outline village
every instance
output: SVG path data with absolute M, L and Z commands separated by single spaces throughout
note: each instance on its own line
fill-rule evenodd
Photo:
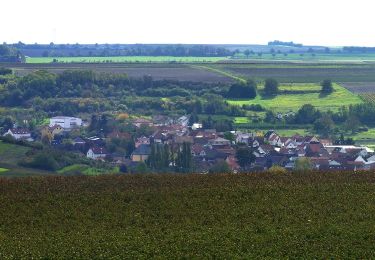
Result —
M 93 160 L 98 160 L 115 165 L 123 165 L 134 170 L 139 163 L 147 163 L 152 153 L 152 145 L 165 145 L 174 149 L 181 149 L 182 144 L 188 144 L 191 152 L 191 158 L 195 173 L 207 173 L 216 165 L 224 163 L 234 173 L 246 171 L 262 171 L 275 167 L 280 167 L 286 170 L 293 170 L 301 166 L 303 160 L 305 169 L 324 170 L 369 170 L 375 168 L 375 155 L 373 150 L 367 147 L 351 145 L 334 145 L 331 139 L 321 139 L 316 136 L 305 136 L 295 135 L 288 137 L 280 136 L 276 131 L 270 130 L 262 133 L 234 131 L 226 132 L 218 132 L 214 129 L 203 129 L 202 124 L 198 123 L 189 124 L 189 116 L 184 116 L 174 119 L 164 116 L 155 116 L 151 119 L 141 118 L 129 119 L 130 124 L 137 130 L 146 127 L 151 134 L 147 135 L 136 134 L 113 129 L 106 135 L 101 134 L 90 136 L 82 136 L 75 134 L 74 138 L 70 137 L 72 132 L 89 126 L 82 119 L 74 117 L 58 116 L 49 119 L 49 124 L 40 129 L 40 136 L 34 138 L 30 130 L 22 128 L 11 128 L 3 136 L 10 136 L 16 140 L 24 140 L 31 142 L 38 138 L 42 141 L 47 142 L 55 149 L 65 149 Z M 131 144 L 132 148 L 124 152 L 111 152 L 108 146 L 113 140 L 123 140 Z M 251 152 L 240 156 L 238 150 L 240 148 Z M 172 167 L 175 163 L 171 160 L 168 165 Z M 243 155 L 248 158 L 237 158 Z

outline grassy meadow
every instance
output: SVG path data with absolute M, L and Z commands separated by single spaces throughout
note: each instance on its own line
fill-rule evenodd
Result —
M 302 55 L 295 53 L 288 53 L 287 55 L 281 54 L 276 54 L 274 57 L 271 53 L 263 54 L 260 56 L 256 54 L 251 55 L 247 57 L 242 53 L 238 53 L 233 59 L 253 60 L 274 61 L 306 61 L 313 62 L 311 61 L 322 62 L 371 62 L 375 61 L 375 53 L 314 53 L 306 53 Z
M 123 63 L 130 62 L 182 62 L 186 63 L 203 62 L 216 62 L 222 60 L 226 60 L 228 57 L 185 57 L 163 56 L 116 56 L 112 57 L 26 57 L 26 63 L 52 63 L 55 59 L 59 62 L 66 63 L 91 63 L 114 62 L 125 62 Z
M 319 91 L 322 87 L 312 84 L 298 84 L 294 85 L 290 85 L 280 86 L 280 92 L 287 91 L 287 93 L 278 95 L 271 97 L 264 97 L 261 95 L 257 95 L 256 99 L 232 100 L 228 100 L 229 104 L 244 105 L 258 104 L 268 109 L 278 112 L 296 111 L 305 104 L 311 104 L 323 111 L 337 111 L 341 106 L 362 103 L 363 101 L 358 95 L 354 94 L 337 84 L 334 84 L 334 93 L 324 96 L 322 96 Z M 295 94 L 292 92 L 295 91 Z
M 0 178 L 0 259 L 41 258 L 76 258 L 80 259 L 99 258 L 133 259 L 138 258 L 162 258 L 166 259 L 185 258 L 273 258 L 302 258 L 307 259 L 352 258 L 361 259 L 372 258 L 375 252 L 375 172 L 348 173 L 315 172 L 274 175 L 265 173 L 244 175 L 149 175 L 84 177 L 58 177 L 7 179 Z

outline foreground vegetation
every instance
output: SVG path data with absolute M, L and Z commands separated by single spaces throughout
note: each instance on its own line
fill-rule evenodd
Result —
M 0 179 L 0 258 L 6 258 L 158 258 L 200 258 L 204 257 L 231 258 L 371 258 L 375 252 L 374 240 L 375 188 L 375 173 L 333 173 L 298 173 L 281 175 L 263 174 L 208 176 L 190 175 L 153 175 L 82 177 L 62 177 L 7 179 Z

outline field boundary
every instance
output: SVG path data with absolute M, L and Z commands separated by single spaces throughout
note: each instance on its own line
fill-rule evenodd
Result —
M 246 79 L 242 78 L 243 77 L 236 76 L 226 71 L 220 70 L 219 69 L 206 66 L 200 65 L 193 65 L 190 67 L 194 68 L 201 69 L 217 73 L 228 77 L 240 82 L 245 83 L 246 83 Z

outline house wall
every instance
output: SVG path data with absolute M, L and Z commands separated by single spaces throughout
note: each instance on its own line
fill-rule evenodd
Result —
M 59 125 L 65 129 L 70 129 L 78 126 L 82 126 L 82 120 L 79 118 L 71 118 L 67 117 L 69 118 L 51 118 L 50 120 L 50 124 L 49 124 L 51 127 L 55 125 Z
M 15 139 L 17 140 L 22 139 L 26 139 L 31 138 L 31 134 L 13 134 L 9 129 L 8 132 L 4 134 L 4 136 L 9 135 L 10 135 Z
M 147 160 L 149 156 L 150 155 L 132 155 L 132 161 L 137 162 L 143 162 Z

